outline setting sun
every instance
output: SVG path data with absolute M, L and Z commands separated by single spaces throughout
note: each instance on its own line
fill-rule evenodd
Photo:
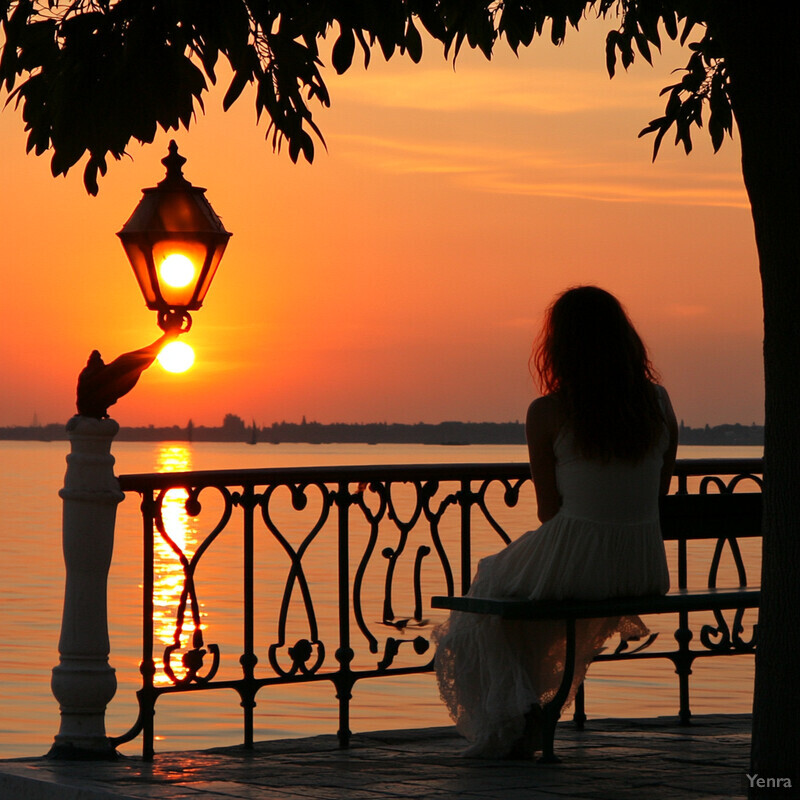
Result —
M 161 366 L 169 372 L 176 373 L 181 373 L 186 371 L 193 365 L 195 358 L 194 350 L 188 345 L 182 342 L 174 341 L 165 346 L 158 355 L 157 359 Z
M 195 271 L 194 265 L 188 257 L 180 253 L 174 253 L 167 256 L 162 263 L 160 267 L 160 272 L 164 281 L 171 286 L 177 288 L 182 288 L 188 285 L 192 281 Z

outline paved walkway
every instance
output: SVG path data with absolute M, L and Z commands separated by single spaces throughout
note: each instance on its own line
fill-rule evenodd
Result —
M 589 721 L 586 732 L 576 732 L 571 722 L 560 723 L 555 747 L 563 762 L 555 766 L 525 762 L 464 759 L 458 755 L 464 744 L 451 727 L 354 735 L 349 750 L 339 750 L 334 736 L 265 742 L 248 752 L 238 747 L 158 754 L 151 765 L 131 756 L 114 762 L 62 762 L 39 759 L 0 760 L 0 800 L 116 800 L 131 798 L 157 800 L 522 800 L 687 800 L 744 798 L 749 757 L 749 717 L 744 715 L 698 716 L 690 727 L 679 727 L 672 718 Z

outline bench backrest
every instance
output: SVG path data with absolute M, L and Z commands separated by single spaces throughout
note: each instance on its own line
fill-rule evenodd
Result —
M 686 589 L 688 584 L 688 569 L 689 563 L 687 542 L 694 540 L 716 540 L 708 571 L 707 584 L 710 588 L 717 586 L 717 578 L 725 548 L 729 549 L 738 578 L 739 586 L 745 586 L 749 583 L 745 563 L 738 543 L 738 539 L 761 536 L 762 521 L 762 494 L 758 492 L 725 492 L 709 494 L 675 494 L 662 497 L 660 501 L 660 510 L 662 534 L 665 541 L 677 540 L 677 585 L 672 588 Z
M 749 537 L 761 535 L 762 509 L 762 494 L 758 492 L 716 494 L 673 494 L 660 498 L 660 508 L 662 535 L 665 540 L 681 539 L 704 539 L 724 537 Z

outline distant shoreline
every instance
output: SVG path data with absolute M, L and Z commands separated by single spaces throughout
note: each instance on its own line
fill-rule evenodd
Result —
M 481 422 L 455 422 L 403 424 L 399 423 L 329 423 L 306 422 L 305 418 L 299 423 L 276 422 L 268 426 L 246 425 L 240 417 L 229 413 L 220 427 L 195 426 L 191 421 L 185 426 L 171 426 L 121 427 L 116 439 L 120 441 L 167 441 L 212 442 L 343 444 L 428 444 L 432 445 L 525 444 L 524 424 L 520 421 L 503 423 Z M 679 442 L 685 445 L 764 445 L 764 427 L 760 425 L 726 424 L 693 428 L 680 423 Z M 0 441 L 60 441 L 68 439 L 64 423 L 41 425 L 0 427 Z

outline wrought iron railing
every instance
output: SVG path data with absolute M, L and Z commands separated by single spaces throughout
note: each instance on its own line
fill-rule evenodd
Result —
M 527 463 L 303 468 L 121 475 L 121 489 L 140 494 L 144 537 L 142 687 L 138 692 L 139 718 L 130 731 L 112 741 L 119 745 L 143 734 L 143 758 L 153 758 L 154 712 L 158 697 L 171 693 L 234 689 L 243 707 L 243 745 L 253 747 L 256 694 L 270 686 L 328 681 L 334 686 L 339 710 L 338 738 L 344 747 L 350 738 L 349 713 L 354 685 L 360 680 L 431 671 L 434 663 L 426 620 L 431 595 L 466 592 L 477 560 L 535 525 L 535 506 Z M 761 489 L 762 460 L 749 459 L 679 461 L 674 488 L 677 493 Z M 207 565 L 218 547 L 237 563 L 235 574 L 224 586 L 237 597 L 241 640 L 228 652 L 215 641 L 215 609 L 205 604 L 204 585 L 215 577 Z M 156 609 L 156 590 L 165 558 L 177 571 L 173 609 Z M 687 543 L 677 536 L 679 584 L 687 582 Z M 175 527 L 175 502 L 193 531 L 190 545 Z M 171 626 L 167 644 L 160 643 L 155 632 L 155 611 Z M 723 541 L 715 550 L 708 569 L 709 582 L 717 574 Z M 746 583 L 746 566 L 734 541 L 731 548 L 739 574 Z M 330 623 L 320 623 L 322 609 Z

